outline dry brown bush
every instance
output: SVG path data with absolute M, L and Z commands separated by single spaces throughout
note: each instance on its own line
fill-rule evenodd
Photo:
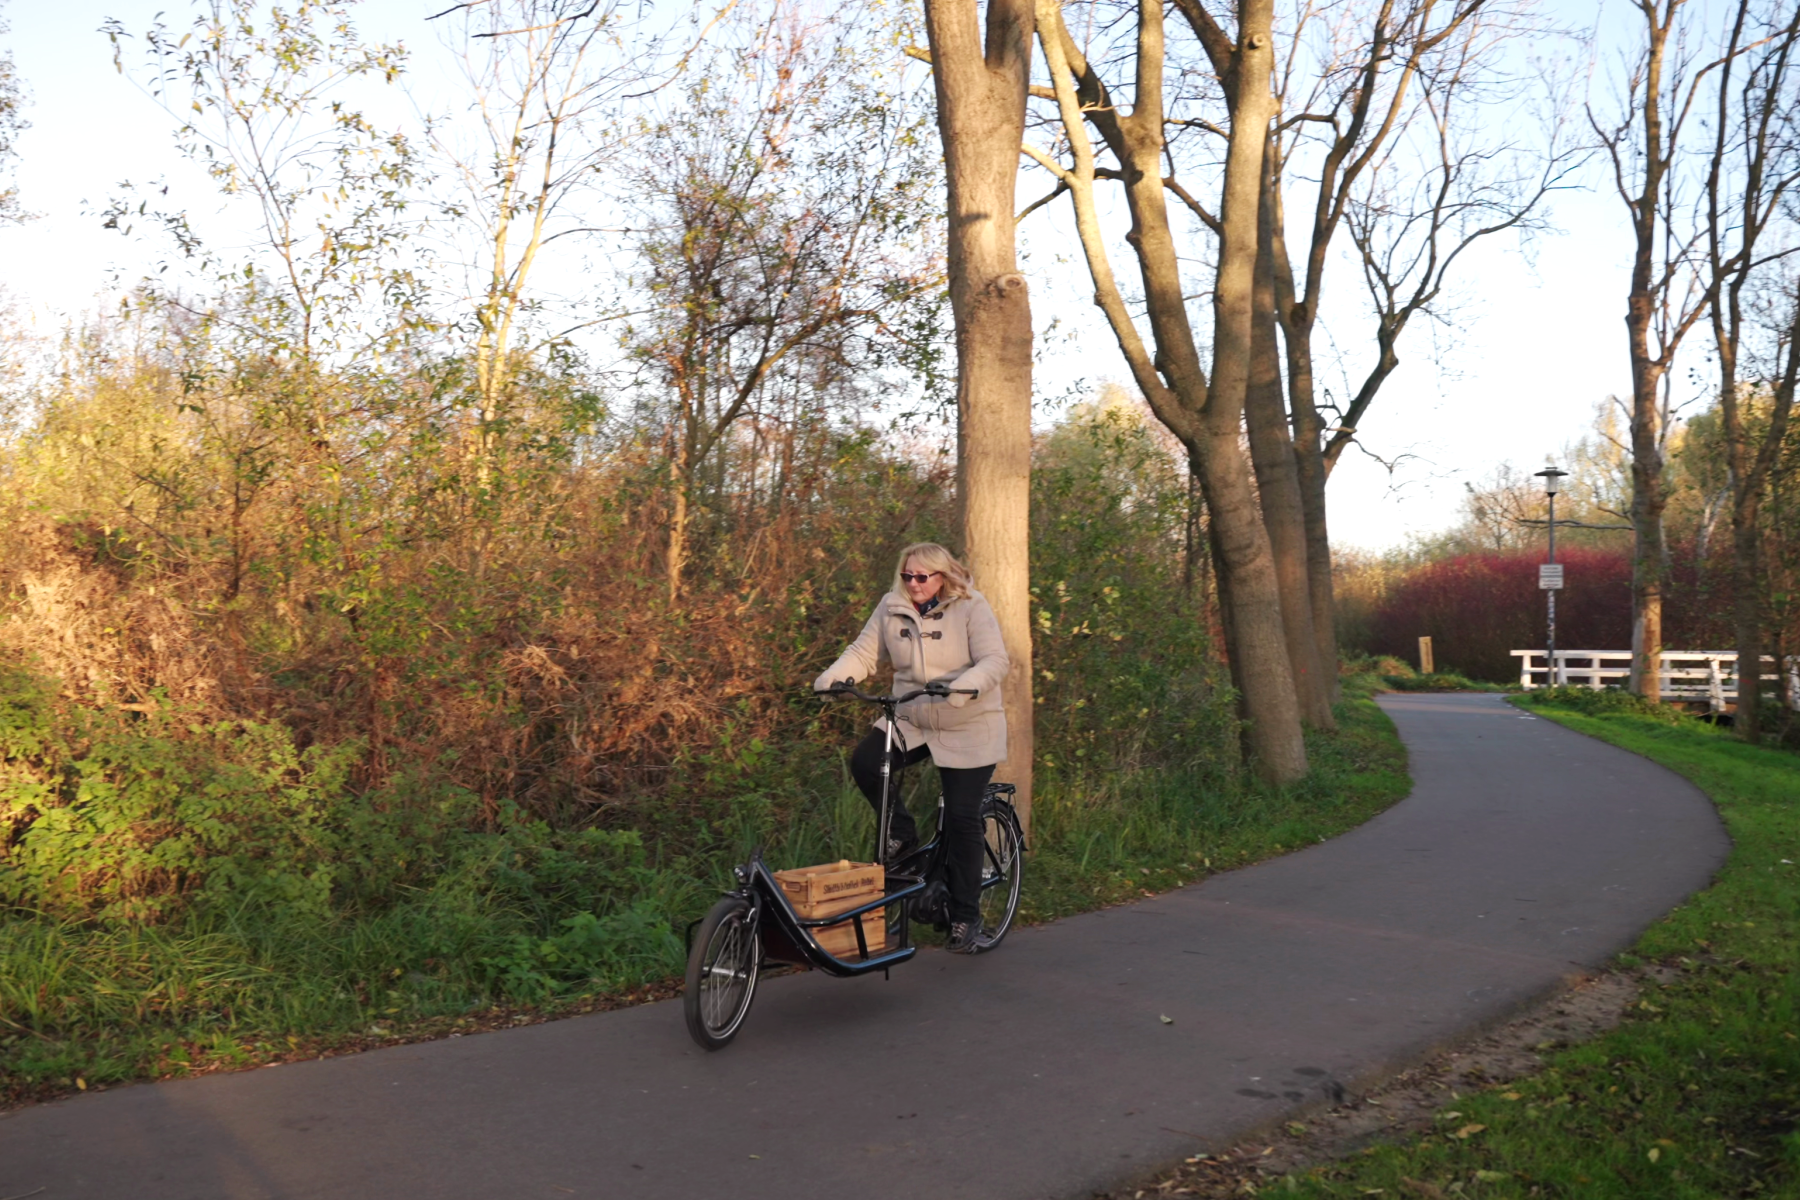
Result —
M 18 486 L 0 510 L 0 652 L 58 680 L 66 700 L 101 709 L 172 703 L 201 717 L 279 719 L 305 744 L 367 743 L 356 784 L 372 791 L 401 777 L 457 784 L 480 795 L 491 812 L 508 800 L 558 820 L 631 819 L 630 811 L 660 801 L 683 764 L 716 754 L 723 741 L 784 738 L 816 716 L 799 691 L 856 627 L 899 546 L 945 520 L 945 475 L 822 419 L 749 425 L 722 457 L 694 530 L 692 585 L 674 606 L 663 591 L 666 512 L 653 428 L 628 429 L 607 448 L 568 432 L 569 381 L 536 376 L 497 485 L 471 488 L 459 454 L 457 411 L 431 379 L 299 379 L 276 364 L 225 364 L 196 382 L 193 346 L 138 341 L 69 372 L 3 466 Z

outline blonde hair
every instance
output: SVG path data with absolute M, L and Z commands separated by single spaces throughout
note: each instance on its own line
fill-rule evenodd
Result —
M 910 561 L 916 561 L 920 570 L 928 572 L 941 572 L 944 578 L 941 594 L 945 599 L 967 598 L 974 589 L 974 582 L 968 569 L 955 558 L 948 549 L 939 544 L 926 542 L 909 545 L 901 551 L 896 565 L 892 586 L 893 593 L 902 596 L 906 594 L 900 575 Z

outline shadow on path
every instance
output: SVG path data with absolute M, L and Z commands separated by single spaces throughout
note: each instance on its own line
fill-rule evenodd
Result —
M 1014 932 L 1001 952 L 971 960 L 928 951 L 886 980 L 770 979 L 735 1045 L 711 1056 L 691 1045 L 675 1002 L 240 1074 L 121 1089 L 24 1110 L 0 1121 L 0 1196 L 174 1198 L 631 1198 L 1044 1200 L 1085 1195 L 1199 1150 L 1217 1150 L 1262 1125 L 1404 1065 L 1599 965 L 1685 896 L 1707 883 L 1729 846 L 1711 805 L 1694 786 L 1647 761 L 1517 711 L 1496 695 L 1384 696 L 1411 755 L 1412 796 L 1369 823 L 1328 843 L 1132 905 Z

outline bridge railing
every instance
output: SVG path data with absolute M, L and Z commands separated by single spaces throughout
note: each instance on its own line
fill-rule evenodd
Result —
M 1662 651 L 1661 694 L 1663 700 L 1706 703 L 1717 712 L 1736 702 L 1738 687 L 1735 651 L 1692 651 L 1668 650 Z M 1610 686 L 1622 686 L 1629 677 L 1632 658 L 1631 651 L 1557 650 L 1556 655 L 1556 680 L 1566 686 L 1588 687 L 1597 690 Z M 1772 656 L 1763 656 L 1764 670 L 1760 678 L 1764 690 L 1782 695 L 1788 706 L 1800 712 L 1800 656 L 1789 656 L 1780 669 Z M 1520 685 L 1528 691 L 1549 685 L 1552 677 L 1545 650 L 1513 650 L 1511 654 L 1520 660 Z

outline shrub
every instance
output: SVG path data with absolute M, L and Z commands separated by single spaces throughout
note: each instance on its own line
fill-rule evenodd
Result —
M 1621 688 L 1611 687 L 1599 689 L 1571 686 L 1559 686 L 1552 688 L 1540 688 L 1523 694 L 1526 702 L 1534 706 L 1546 706 L 1572 710 L 1590 715 L 1621 713 L 1647 716 L 1670 721 L 1685 720 L 1685 713 L 1679 706 L 1652 702 Z
M 1233 694 L 1214 655 L 1203 597 L 1183 584 L 1189 497 L 1186 476 L 1141 409 L 1114 395 L 1100 403 L 1078 408 L 1040 444 L 1033 473 L 1033 602 L 1039 761 L 1050 776 L 1094 770 L 1111 772 L 1142 768 L 1229 770 L 1237 726 Z
M 1381 675 L 1382 681 L 1388 689 L 1396 691 L 1417 692 L 1438 692 L 1480 690 L 1497 690 L 1494 685 L 1474 681 L 1455 673 L 1437 672 L 1427 675 L 1409 671 L 1402 673 Z
M 1371 653 L 1413 659 L 1419 636 L 1432 636 L 1437 663 L 1475 679 L 1504 683 L 1518 678 L 1518 663 L 1511 650 L 1544 647 L 1545 599 L 1537 584 L 1538 554 L 1478 553 L 1425 563 L 1406 572 L 1377 600 L 1369 620 Z M 1574 547 L 1559 554 L 1569 584 L 1558 597 L 1558 643 L 1561 648 L 1612 649 L 1630 645 L 1630 560 L 1622 553 Z

